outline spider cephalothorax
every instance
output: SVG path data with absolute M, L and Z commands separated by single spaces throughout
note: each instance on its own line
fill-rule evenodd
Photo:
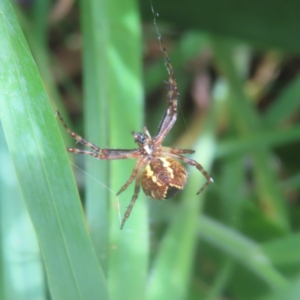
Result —
M 152 198 L 160 200 L 164 200 L 174 196 L 185 187 L 187 179 L 187 172 L 183 166 L 178 160 L 196 167 L 205 177 L 207 181 L 200 189 L 197 194 L 201 193 L 213 180 L 200 164 L 193 160 L 185 157 L 183 154 L 193 154 L 194 150 L 171 148 L 162 146 L 162 143 L 176 121 L 177 113 L 178 89 L 170 59 L 165 49 L 161 48 L 165 56 L 167 70 L 169 74 L 168 85 L 168 107 L 159 126 L 157 135 L 153 139 L 145 126 L 142 133 L 131 132 L 138 147 L 139 148 L 126 150 L 122 149 L 115 149 L 101 148 L 87 141 L 83 138 L 70 130 L 58 112 L 57 113 L 62 123 L 70 135 L 76 140 L 82 144 L 93 150 L 91 151 L 74 148 L 67 148 L 68 151 L 73 153 L 90 155 L 101 160 L 130 159 L 136 159 L 136 163 L 134 168 L 130 177 L 117 194 L 123 192 L 135 179 L 135 185 L 134 194 L 130 203 L 126 211 L 121 224 L 122 229 L 131 212 L 140 190 L 141 185 L 146 195 Z M 161 46 L 161 39 L 159 34 L 159 40 Z

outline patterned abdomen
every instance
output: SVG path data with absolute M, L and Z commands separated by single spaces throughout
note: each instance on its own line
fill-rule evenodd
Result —
M 170 198 L 174 196 L 183 189 L 187 181 L 187 173 L 184 167 L 177 161 L 171 158 L 158 157 L 154 159 L 147 165 L 143 174 L 141 183 L 144 191 L 146 195 L 150 197 L 155 199 L 162 200 Z

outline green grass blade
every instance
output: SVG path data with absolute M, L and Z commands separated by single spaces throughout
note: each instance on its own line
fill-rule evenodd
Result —
M 21 190 L 28 210 L 37 235 L 48 278 L 49 286 L 53 299 L 108 299 L 106 285 L 101 268 L 97 261 L 91 242 L 87 233 L 82 210 L 74 181 L 55 118 L 40 78 L 24 37 L 18 24 L 9 1 L 2 1 L 0 9 L 0 42 L 2 46 L 0 54 L 1 65 L 0 74 L 0 113 L 9 149 L 13 160 Z
M 3 275 L 0 282 L 1 286 L 0 291 L 0 299 L 12 299 L 16 300 L 37 299 L 45 299 L 45 281 L 42 262 L 35 233 L 19 188 L 15 172 L 7 146 L 2 126 L 0 126 L 0 163 L 1 167 L 0 172 L 0 217 L 1 257 L 2 263 L 0 264 Z
M 219 158 L 221 158 L 235 154 L 239 154 L 244 153 L 250 151 L 257 150 L 265 148 L 269 148 L 286 144 L 299 141 L 300 139 L 300 126 L 298 125 L 288 129 L 274 129 L 262 130 L 258 132 L 253 133 L 247 136 L 237 137 L 233 139 L 227 139 L 223 141 L 218 145 L 216 155 Z
M 190 277 L 196 242 L 197 219 L 203 202 L 204 194 L 195 197 L 195 193 L 199 190 L 199 186 L 206 181 L 196 168 L 189 168 L 189 183 L 187 187 L 183 192 L 182 199 L 183 200 L 170 226 L 163 239 L 160 249 L 154 262 L 150 277 L 150 281 L 148 286 L 147 295 L 147 300 L 164 299 L 185 299 L 187 291 L 187 284 Z M 196 154 L 192 158 L 201 163 L 207 171 L 212 163 L 215 150 L 213 113 L 213 109 L 209 117 L 206 129 L 195 145 Z
M 300 174 L 299 172 L 297 173 L 284 181 L 283 183 L 282 181 L 282 187 L 284 190 L 288 190 L 292 188 L 299 188 L 300 186 Z
M 260 248 L 257 244 L 233 230 L 224 226 L 204 216 L 199 219 L 199 233 L 202 239 L 218 248 L 229 255 L 234 259 L 256 274 L 272 287 L 284 286 L 287 282 L 285 278 L 273 267 L 270 260 Z
M 300 280 L 299 276 L 296 277 L 299 277 L 293 280 L 287 285 L 286 286 L 275 290 L 271 295 L 263 297 L 260 297 L 259 300 L 280 300 L 284 299 L 289 300 L 298 300 L 300 296 Z
M 42 7 L 41 3 L 38 3 L 34 13 L 35 15 L 34 19 L 36 23 L 32 25 L 20 8 L 19 6 L 14 6 L 15 12 L 19 21 L 25 36 L 27 42 L 34 58 L 39 72 L 43 82 L 46 83 L 45 88 L 50 99 L 54 110 L 59 110 L 64 116 L 65 121 L 69 124 L 68 116 L 64 115 L 65 108 L 62 102 L 61 96 L 56 85 L 56 83 L 52 75 L 51 70 L 52 66 L 50 62 L 49 53 L 47 46 L 46 34 L 47 30 L 48 23 L 47 18 L 43 15 L 45 15 L 48 8 L 48 3 Z M 62 135 L 65 141 L 70 141 L 71 139 L 70 135 L 66 132 L 65 128 L 61 126 L 60 129 Z M 39 9 L 43 10 L 42 14 L 40 13 Z
M 241 221 L 241 213 L 243 208 L 242 195 L 243 197 L 242 188 L 245 177 L 243 170 L 242 156 L 236 155 L 228 157 L 226 160 L 222 160 L 221 173 L 219 178 L 215 178 L 216 184 L 216 188 L 221 196 L 220 199 L 220 203 L 216 203 L 217 197 L 213 198 L 206 204 L 208 205 L 214 214 L 216 210 L 220 212 L 222 220 L 228 224 L 230 224 L 235 227 L 240 227 Z M 231 258 L 226 257 L 222 263 L 222 265 L 205 299 L 208 300 L 219 299 L 226 289 L 235 268 L 236 262 Z M 221 112 L 220 108 L 221 106 L 223 95 L 219 95 L 214 92 L 215 96 L 214 100 L 220 105 L 216 111 Z M 217 152 L 219 147 L 215 147 Z
M 232 52 L 233 48 L 231 44 L 224 39 L 219 38 L 214 40 L 214 49 L 217 61 L 220 68 L 226 76 L 231 92 L 229 105 L 234 125 L 240 137 L 241 136 L 249 136 L 254 132 L 258 132 L 263 128 L 263 124 L 254 108 L 251 105 L 250 101 L 242 90 L 243 83 L 238 74 L 232 58 Z M 271 151 L 266 148 L 251 152 L 251 155 L 253 160 L 254 166 L 255 181 L 257 186 L 257 193 L 259 197 L 261 207 L 263 208 L 266 216 L 283 231 L 289 231 L 289 222 L 287 214 L 287 210 L 284 197 L 281 190 L 279 188 L 278 180 L 270 163 L 272 155 Z
M 227 285 L 234 270 L 235 263 L 230 259 L 229 258 L 218 272 L 217 278 L 216 278 L 212 287 L 209 292 L 209 294 L 203 299 L 208 300 L 212 300 L 219 299 Z
M 141 64 L 142 59 L 140 22 L 137 4 L 134 0 L 128 1 L 96 0 L 92 1 L 82 1 L 82 21 L 84 37 L 85 105 L 85 115 L 86 137 L 101 147 L 120 148 L 135 148 L 131 131 L 141 131 L 143 125 L 143 100 Z M 119 199 L 122 218 L 133 194 L 134 183 L 123 193 L 117 197 L 116 193 L 129 178 L 135 162 L 130 160 L 110 161 L 96 161 L 87 157 L 87 173 L 98 179 L 101 184 L 87 180 L 87 208 L 89 221 L 94 243 L 101 263 L 108 269 L 110 293 L 113 299 L 143 299 L 145 287 L 148 262 L 148 243 L 146 207 L 142 190 L 123 231 L 120 230 L 119 215 L 117 204 Z M 109 186 L 110 191 L 101 185 Z
M 273 264 L 278 265 L 288 265 L 295 266 L 296 264 L 300 265 L 300 236 L 299 232 L 294 234 L 291 234 L 284 237 L 273 240 L 262 244 L 261 248 L 264 253 L 269 257 Z
M 264 118 L 265 124 L 270 127 L 278 125 L 281 122 L 295 112 L 300 105 L 299 103 L 300 93 L 300 76 L 298 76 L 287 86 L 277 98 L 273 105 L 269 108 Z
M 106 18 L 100 17 L 99 13 L 105 14 L 103 1 L 81 1 L 81 22 L 83 37 L 83 58 L 84 107 L 84 112 L 85 138 L 100 147 L 108 147 L 109 138 L 108 125 L 108 116 L 107 107 L 109 107 L 106 77 L 108 71 L 106 63 L 107 39 L 105 31 L 108 26 L 105 22 Z M 92 240 L 96 251 L 97 256 L 106 273 L 107 269 L 108 257 L 109 207 L 109 191 L 107 187 L 109 186 L 109 171 L 108 166 L 109 162 L 101 161 L 96 161 L 91 157 L 84 157 L 86 164 L 86 207 L 87 217 Z M 75 157 L 75 164 L 77 158 Z

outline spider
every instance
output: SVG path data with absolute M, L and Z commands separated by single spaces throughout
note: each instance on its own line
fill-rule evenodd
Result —
M 156 137 L 152 137 L 146 127 L 143 128 L 143 132 L 132 132 L 134 140 L 138 147 L 135 149 L 119 149 L 101 148 L 91 143 L 72 131 L 66 124 L 58 111 L 57 114 L 63 125 L 67 131 L 75 140 L 93 150 L 90 151 L 73 148 L 67 148 L 67 151 L 72 153 L 90 155 L 101 160 L 136 159 L 136 163 L 130 177 L 117 194 L 118 195 L 124 191 L 135 180 L 134 194 L 121 222 L 121 230 L 130 215 L 139 193 L 141 185 L 147 197 L 159 200 L 165 200 L 174 196 L 183 189 L 187 181 L 187 173 L 184 167 L 178 160 L 190 165 L 194 166 L 203 174 L 207 181 L 196 194 L 199 194 L 206 189 L 213 180 L 200 164 L 194 160 L 188 158 L 182 155 L 195 153 L 195 150 L 181 149 L 161 146 L 164 140 L 176 121 L 177 115 L 178 87 L 174 75 L 174 71 L 168 54 L 165 48 L 161 47 L 161 49 L 164 54 L 166 67 L 169 74 L 168 83 L 168 107 L 160 123 Z M 160 45 L 162 44 L 159 36 Z

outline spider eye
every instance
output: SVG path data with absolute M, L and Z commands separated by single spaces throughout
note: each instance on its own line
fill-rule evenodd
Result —
M 134 137 L 135 142 L 140 145 L 144 145 L 145 144 L 147 140 L 147 136 L 146 135 L 142 133 L 138 133 L 132 132 L 132 133 Z

